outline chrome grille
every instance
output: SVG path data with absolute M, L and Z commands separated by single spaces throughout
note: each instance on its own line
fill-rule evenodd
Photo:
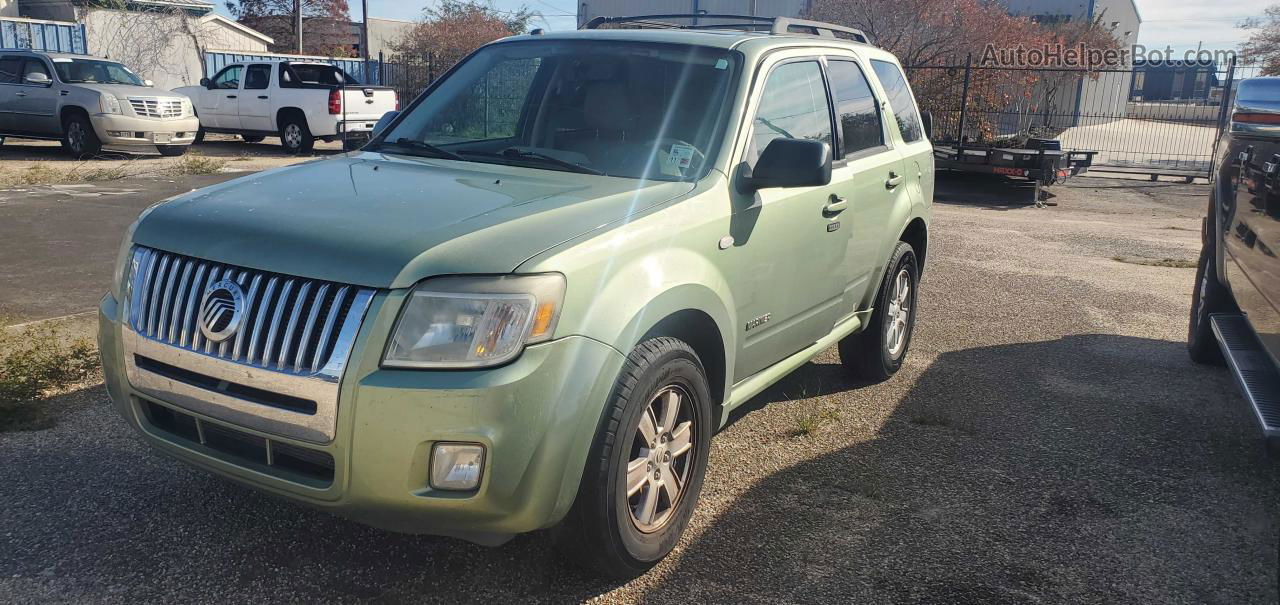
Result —
M 183 114 L 182 100 L 177 99 L 135 98 L 130 98 L 129 102 L 137 116 L 143 117 L 167 119 L 181 118 Z
M 307 375 L 321 373 L 334 375 L 332 364 L 345 365 L 351 336 L 359 323 L 373 291 L 353 286 L 295 277 L 227 265 L 138 246 L 133 253 L 128 295 L 130 327 L 141 337 L 228 361 L 278 372 Z M 199 327 L 199 307 L 207 287 L 226 278 L 236 282 L 244 292 L 244 316 L 236 334 L 218 344 L 207 339 Z

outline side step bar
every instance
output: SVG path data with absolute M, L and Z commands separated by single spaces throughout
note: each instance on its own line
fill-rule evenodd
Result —
M 1251 405 L 1267 439 L 1280 437 L 1280 372 L 1260 343 L 1247 319 L 1241 314 L 1215 314 L 1210 317 L 1213 330 L 1228 364 L 1242 392 Z

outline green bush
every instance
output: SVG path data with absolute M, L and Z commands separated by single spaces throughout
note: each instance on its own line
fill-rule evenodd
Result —
M 97 351 L 93 344 L 83 339 L 71 340 L 56 327 L 48 324 L 20 329 L 0 327 L 0 430 L 39 426 L 44 416 L 43 404 L 47 398 L 85 381 L 99 370 Z

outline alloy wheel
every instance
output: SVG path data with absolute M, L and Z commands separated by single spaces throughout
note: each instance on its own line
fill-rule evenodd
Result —
M 291 148 L 301 148 L 302 136 L 300 127 L 296 124 L 288 124 L 285 128 L 285 135 L 284 137 L 286 145 Z
M 86 134 L 81 123 L 77 121 L 72 121 L 68 126 L 67 136 L 69 145 L 72 151 L 76 153 L 82 153 L 85 147 L 85 142 Z
M 660 390 L 650 401 L 641 415 L 632 439 L 631 450 L 626 469 L 626 499 L 632 523 L 642 533 L 652 533 L 661 529 L 672 519 L 686 489 L 694 463 L 694 410 L 692 398 L 686 390 L 676 385 L 670 385 Z
M 889 324 L 885 340 L 889 355 L 895 357 L 900 354 L 905 346 L 907 339 L 911 314 L 911 277 L 909 271 L 903 268 L 895 278 L 889 302 L 887 317 Z

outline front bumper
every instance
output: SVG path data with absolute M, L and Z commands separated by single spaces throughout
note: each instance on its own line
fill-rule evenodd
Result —
M 215 420 L 138 391 L 127 381 L 118 304 L 109 294 L 100 306 L 99 342 L 107 385 L 113 404 L 144 439 L 165 454 L 252 487 L 390 531 L 456 536 L 479 542 L 495 542 L 515 534 L 548 527 L 561 520 L 572 504 L 603 407 L 623 362 L 622 355 L 607 345 L 583 337 L 569 337 L 529 347 L 516 361 L 499 368 L 471 371 L 416 371 L 379 369 L 378 361 L 401 295 L 380 294 L 371 306 L 341 384 L 336 437 L 327 444 L 308 443 Z M 290 480 L 195 442 L 178 438 L 156 426 L 143 411 L 158 404 L 198 419 L 207 428 L 225 428 L 294 448 L 309 448 L 333 457 L 333 478 L 327 485 Z M 437 441 L 482 443 L 487 451 L 479 489 L 471 492 L 434 491 L 428 483 L 431 448 Z
M 104 146 L 115 148 L 152 148 L 156 145 L 173 145 L 177 146 L 190 145 L 194 142 L 200 126 L 198 118 L 159 119 L 110 114 L 95 114 L 91 119 L 95 132 Z

